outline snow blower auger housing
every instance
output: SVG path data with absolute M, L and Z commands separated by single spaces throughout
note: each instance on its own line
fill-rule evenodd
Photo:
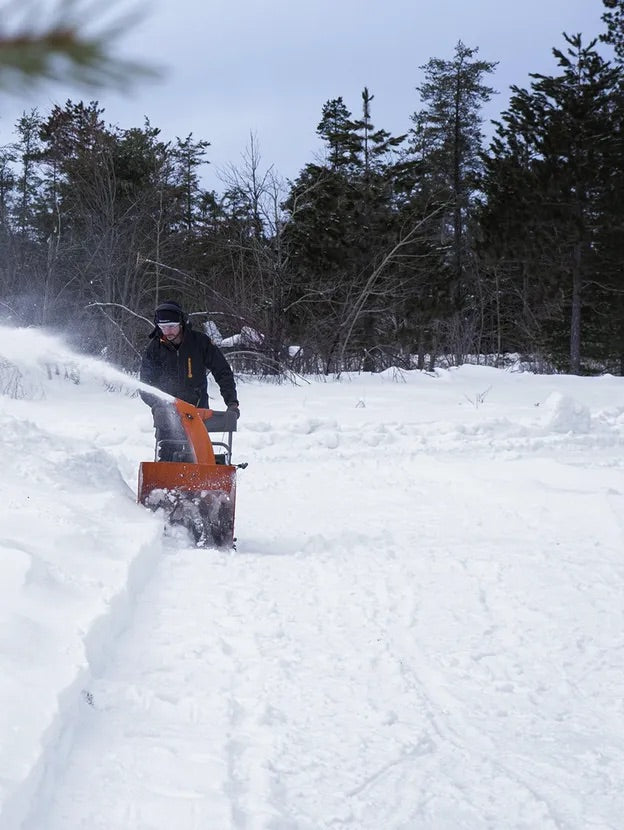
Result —
M 165 406 L 171 423 L 163 440 L 157 427 L 156 444 L 156 461 L 140 463 L 138 482 L 138 501 L 153 510 L 164 509 L 169 525 L 182 525 L 191 533 L 198 547 L 233 547 L 236 486 L 236 469 L 247 465 L 231 465 L 232 435 L 236 430 L 237 416 L 231 411 L 220 412 L 198 408 L 177 398 L 173 403 Z M 225 440 L 212 443 L 209 433 L 222 432 Z M 161 460 L 165 457 L 173 460 Z

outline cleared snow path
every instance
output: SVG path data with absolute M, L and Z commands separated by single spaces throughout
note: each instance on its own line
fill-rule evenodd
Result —
M 166 547 L 157 572 L 137 601 L 130 628 L 111 648 L 111 658 L 83 701 L 68 765 L 51 771 L 25 830 L 84 828 L 307 830 L 344 826 L 359 828 L 618 828 L 624 806 L 624 765 L 620 720 L 621 661 L 613 660 L 622 646 L 622 608 L 614 608 L 612 586 L 624 584 L 621 496 L 615 487 L 599 493 L 587 485 L 587 470 L 551 461 L 480 462 L 478 469 L 455 461 L 428 462 L 400 494 L 393 487 L 393 467 L 373 460 L 356 468 L 328 460 L 328 492 L 318 494 L 308 518 L 298 509 L 301 491 L 284 494 L 281 510 L 266 514 L 266 523 L 276 532 L 282 515 L 295 515 L 307 542 L 301 547 L 286 535 L 275 554 L 244 541 L 235 555 Z M 564 526 L 557 518 L 572 493 L 580 509 Z M 270 474 L 254 499 L 269 499 L 280 479 Z M 359 491 L 369 496 L 351 503 L 357 470 Z M 331 530 L 332 517 L 342 512 L 343 524 Z

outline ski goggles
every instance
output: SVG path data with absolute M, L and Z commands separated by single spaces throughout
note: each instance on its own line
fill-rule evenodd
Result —
M 165 323 L 159 323 L 157 324 L 160 329 L 164 331 L 171 331 L 175 329 L 180 327 L 180 322 L 167 322 Z

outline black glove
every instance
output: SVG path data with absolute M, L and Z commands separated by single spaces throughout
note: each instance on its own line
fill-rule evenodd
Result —
M 240 416 L 240 412 L 239 405 L 238 403 L 230 403 L 227 407 L 228 411 L 233 411 L 236 415 L 237 420 L 238 420 Z

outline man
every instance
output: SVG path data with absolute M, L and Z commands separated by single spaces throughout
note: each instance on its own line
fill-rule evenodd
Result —
M 155 328 L 149 336 L 151 340 L 143 356 L 140 372 L 140 380 L 200 408 L 208 408 L 207 372 L 210 371 L 218 385 L 227 408 L 235 412 L 238 419 L 240 412 L 233 372 L 222 352 L 205 333 L 193 330 L 190 321 L 178 303 L 169 301 L 160 304 L 156 309 L 154 317 Z M 157 440 L 175 440 L 178 436 L 175 423 L 170 419 L 169 408 L 157 397 L 145 392 L 140 392 L 141 397 L 152 409 L 157 436 Z M 160 451 L 159 460 L 171 460 L 164 457 Z

